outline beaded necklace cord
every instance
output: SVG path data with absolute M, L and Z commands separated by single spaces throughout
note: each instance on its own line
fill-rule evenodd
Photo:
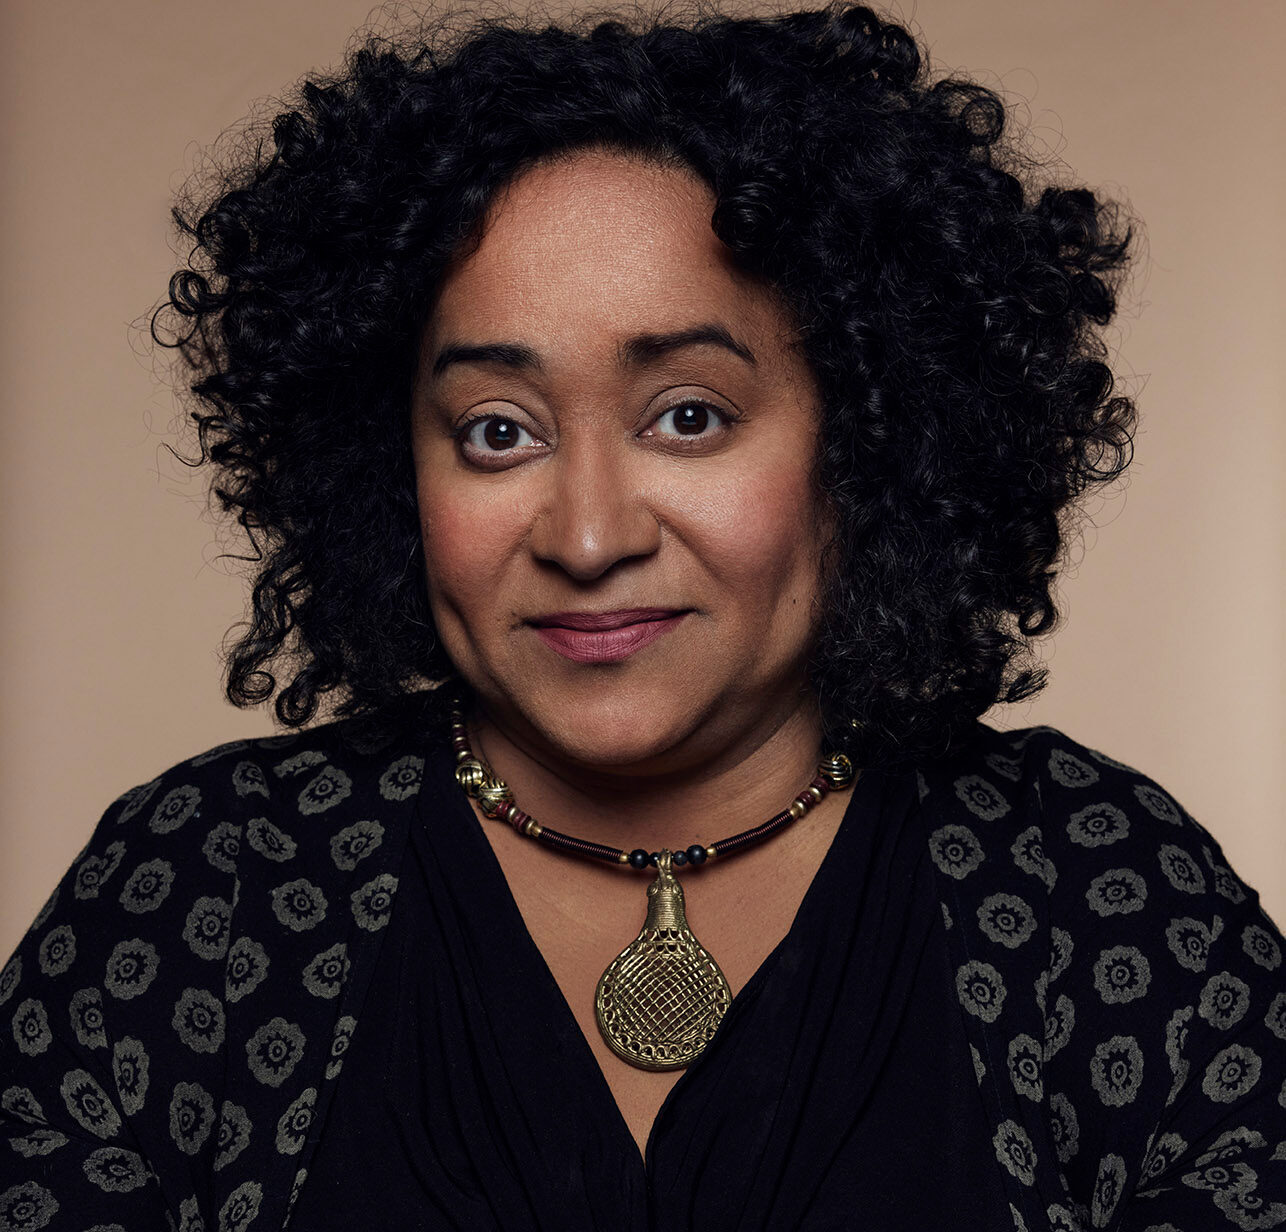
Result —
M 596 1018 L 602 1035 L 613 1052 L 639 1069 L 666 1070 L 685 1066 L 704 1050 L 731 1002 L 731 991 L 719 966 L 699 942 L 687 924 L 683 889 L 673 871 L 684 866 L 696 867 L 756 845 L 803 817 L 830 792 L 851 785 L 855 770 L 845 753 L 832 753 L 819 763 L 817 774 L 783 811 L 761 824 L 708 845 L 697 843 L 677 851 L 626 850 L 580 839 L 545 826 L 517 806 L 511 790 L 469 747 L 461 702 L 455 700 L 451 714 L 452 744 L 456 757 L 455 779 L 489 819 L 504 821 L 518 833 L 564 852 L 640 870 L 655 867 L 658 876 L 648 886 L 647 918 L 636 940 L 619 953 L 599 979 L 595 998 Z

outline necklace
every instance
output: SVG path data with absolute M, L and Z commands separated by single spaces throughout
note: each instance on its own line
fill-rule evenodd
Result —
M 451 719 L 457 781 L 488 819 L 504 821 L 518 833 L 565 852 L 637 870 L 655 867 L 657 875 L 647 888 L 647 917 L 637 937 L 616 956 L 599 979 L 595 996 L 596 1021 L 607 1045 L 626 1062 L 645 1070 L 668 1070 L 686 1066 L 704 1050 L 731 1003 L 731 992 L 723 972 L 687 925 L 683 889 L 674 870 L 685 866 L 698 867 L 759 843 L 804 816 L 831 791 L 848 787 L 855 777 L 852 763 L 844 753 L 834 753 L 820 761 L 817 774 L 784 811 L 759 825 L 709 845 L 697 844 L 674 851 L 625 850 L 576 838 L 542 825 L 517 807 L 511 790 L 469 747 L 461 703 L 454 702 Z

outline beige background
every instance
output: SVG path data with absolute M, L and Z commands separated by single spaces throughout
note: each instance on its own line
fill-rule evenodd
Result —
M 0 764 L 0 957 L 9 951 L 110 800 L 168 765 L 222 740 L 271 731 L 266 714 L 237 712 L 222 701 L 216 647 L 242 609 L 242 582 L 221 563 L 200 488 L 164 450 L 175 409 L 132 328 L 161 293 L 171 269 L 167 203 L 204 143 L 307 69 L 332 63 L 369 10 L 363 0 L 114 0 L 8 0 L 0 11 L 0 258 L 3 630 Z M 1085 543 L 1063 585 L 1068 623 L 1047 650 L 1054 682 L 1038 702 L 997 717 L 1004 726 L 1046 722 L 1157 777 L 1210 829 L 1279 924 L 1286 924 L 1286 862 L 1283 662 L 1284 390 L 1286 251 L 1283 245 L 1286 7 L 1275 0 L 1222 0 L 1217 10 L 1183 0 L 920 0 L 897 9 L 927 36 L 936 67 L 972 71 L 1024 104 L 1036 135 L 1087 182 L 1128 198 L 1147 226 L 1149 250 L 1112 343 L 1140 401 L 1143 423 L 1128 489 L 1095 504 Z

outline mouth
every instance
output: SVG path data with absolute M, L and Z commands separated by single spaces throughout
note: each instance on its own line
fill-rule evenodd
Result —
M 585 663 L 605 663 L 623 660 L 664 635 L 680 623 L 689 610 L 677 609 L 641 608 L 598 613 L 584 612 L 561 612 L 535 618 L 528 622 L 545 645 L 570 661 Z

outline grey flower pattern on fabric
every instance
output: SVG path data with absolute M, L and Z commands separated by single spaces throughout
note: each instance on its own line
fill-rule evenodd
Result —
M 345 871 L 352 871 L 359 861 L 372 853 L 383 842 L 384 828 L 378 821 L 366 820 L 341 829 L 330 840 L 331 857 L 336 867 Z
M 1017 947 L 1026 941 L 1036 932 L 1036 922 L 1034 912 L 1025 900 L 1018 896 L 1006 893 L 997 893 L 987 897 L 978 909 L 977 916 L 980 928 L 989 939 L 1010 949 Z
M 424 732 L 358 737 L 360 725 L 341 720 L 276 739 L 243 741 L 180 764 L 115 800 L 0 976 L 7 1030 L 0 1031 L 0 1212 L 76 1231 L 164 1225 L 166 1205 L 180 1232 L 265 1232 L 278 1226 L 307 1176 L 311 1148 L 360 1016 L 359 1001 L 397 897 L 399 862 L 425 781 Z M 1026 1231 L 1137 1227 L 1141 1232 L 1221 1232 L 1286 1225 L 1286 986 L 1281 934 L 1213 840 L 1163 789 L 1132 769 L 1045 727 L 1005 733 L 979 727 L 976 742 L 913 770 L 955 997 L 1006 1198 L 994 1222 Z M 135 1130 L 151 1127 L 149 1158 L 134 1156 Z M 216 1188 L 198 1206 L 194 1165 Z
M 1075 1156 L 1079 1148 L 1079 1122 L 1075 1109 L 1066 1095 L 1060 1092 L 1053 1095 L 1050 1102 L 1050 1126 L 1058 1160 L 1065 1164 Z
M 1033 825 L 1026 828 L 1016 837 L 1010 849 L 1011 855 L 1016 866 L 1024 872 L 1039 878 L 1049 890 L 1053 889 L 1057 880 L 1057 871 L 1053 862 L 1045 852 L 1042 835 L 1039 827 Z
M 80 899 L 97 897 L 100 889 L 115 871 L 124 856 L 125 846 L 119 840 L 108 845 L 102 855 L 92 854 L 86 856 L 77 866 L 73 886 L 73 894 Z
M 46 1122 L 46 1115 L 39 1101 L 30 1089 L 14 1085 L 6 1088 L 0 1095 L 0 1109 L 11 1117 L 30 1124 L 38 1124 Z
M 1010 805 L 998 788 L 980 775 L 967 775 L 957 780 L 954 786 L 958 797 L 974 815 L 985 821 L 995 821 L 1010 811 Z
M 50 930 L 41 943 L 38 951 L 40 970 L 47 976 L 56 976 L 65 973 L 73 963 L 76 953 L 75 935 L 68 925 L 61 925 Z
M 1075 1021 L 1074 1003 L 1064 994 L 1060 994 L 1053 1007 L 1049 1010 L 1045 1023 L 1044 1059 L 1048 1061 L 1061 1049 L 1065 1046 L 1070 1038 Z
M 1065 787 L 1080 788 L 1091 786 L 1099 781 L 1099 772 L 1087 761 L 1076 756 L 1064 748 L 1056 747 L 1051 751 L 1048 762 L 1048 771 L 1054 781 Z
M 1281 948 L 1268 931 L 1258 924 L 1251 923 L 1244 928 L 1241 935 L 1244 952 L 1256 963 L 1270 971 L 1274 970 L 1281 964 Z
M 1247 1094 L 1258 1082 L 1262 1069 L 1261 1059 L 1251 1048 L 1235 1043 L 1225 1046 L 1210 1062 L 1202 1079 L 1202 1090 L 1212 1100 L 1219 1103 L 1230 1103 Z
M 378 786 L 380 794 L 384 799 L 392 801 L 403 801 L 417 794 L 419 790 L 424 770 L 424 758 L 414 755 L 408 755 L 393 762 L 380 778 Z
M 252 993 L 264 980 L 268 973 L 270 961 L 264 947 L 257 941 L 245 936 L 239 938 L 230 946 L 225 974 L 225 997 L 228 1002 L 235 1003 Z
M 233 1163 L 249 1143 L 252 1124 L 245 1108 L 225 1100 L 222 1107 L 218 1129 L 217 1152 L 214 1163 L 215 1170 L 219 1171 Z
M 104 1026 L 102 992 L 98 987 L 88 987 L 79 990 L 72 996 L 69 1008 L 70 1021 L 78 1042 L 85 1048 L 106 1048 L 107 1042 Z
M 1281 991 L 1275 995 L 1265 1016 L 1265 1024 L 1276 1037 L 1286 1041 L 1286 991 Z
M 1094 987 L 1104 1002 L 1110 1004 L 1121 1004 L 1146 995 L 1151 978 L 1150 963 L 1137 946 L 1114 946 L 1102 951 L 1094 965 Z
M 128 1116 L 136 1115 L 144 1106 L 149 1084 L 149 1056 L 143 1044 L 133 1037 L 126 1036 L 114 1043 L 112 1053 L 112 1070 L 122 1111 Z
M 43 1003 L 39 999 L 29 997 L 19 1004 L 12 1019 L 12 1034 L 19 1051 L 28 1056 L 36 1056 L 44 1052 L 52 1041 L 47 1011 Z
M 25 1158 L 33 1158 L 50 1154 L 66 1145 L 68 1141 L 67 1136 L 56 1130 L 36 1128 L 29 1132 L 9 1139 L 9 1144 L 17 1153 Z
M 180 1151 L 187 1155 L 196 1155 L 206 1143 L 214 1126 L 214 1106 L 212 1096 L 198 1083 L 180 1082 L 175 1086 L 169 1105 L 169 1121 L 171 1138 Z
M 248 1181 L 239 1185 L 227 1198 L 220 1210 L 217 1232 L 244 1232 L 260 1213 L 263 1191 L 258 1182 Z
M 232 774 L 232 786 L 238 796 L 245 797 L 255 794 L 270 798 L 266 775 L 258 764 L 247 759 L 238 763 Z
M 171 890 L 174 878 L 173 867 L 169 861 L 162 859 L 153 859 L 141 863 L 131 874 L 122 889 L 119 901 L 126 910 L 138 914 L 155 910 L 164 902 Z
M 1159 1136 L 1150 1148 L 1144 1162 L 1140 1176 L 1140 1183 L 1145 1187 L 1172 1167 L 1188 1149 L 1189 1144 L 1178 1134 L 1170 1132 Z
M 1091 1220 L 1095 1228 L 1106 1227 L 1110 1221 L 1123 1192 L 1126 1180 L 1125 1162 L 1119 1154 L 1109 1154 L 1101 1158 L 1091 1206 Z
M 60 1208 L 58 1202 L 47 1188 L 32 1180 L 9 1187 L 0 1194 L 0 1228 L 5 1232 L 34 1232 L 48 1225 Z
M 1128 868 L 1112 868 L 1100 874 L 1091 880 L 1085 896 L 1090 908 L 1097 914 L 1104 917 L 1137 912 L 1144 908 L 1147 898 L 1146 882 L 1137 872 Z
M 157 806 L 149 823 L 150 829 L 157 834 L 168 834 L 178 829 L 197 813 L 201 799 L 199 789 L 190 785 L 184 785 L 175 788 L 166 794 Z
M 157 973 L 160 958 L 154 945 L 138 937 L 117 943 L 108 959 L 104 983 L 106 990 L 115 997 L 122 1000 L 128 1000 L 142 995 L 150 986 Z
M 961 879 L 967 876 L 981 864 L 983 857 L 982 848 L 976 837 L 968 827 L 961 825 L 950 825 L 939 828 L 930 838 L 930 851 L 932 859 L 939 869 L 953 878 Z
M 273 913 L 281 924 L 294 931 L 304 931 L 316 927 L 325 917 L 328 905 L 325 895 L 319 887 L 306 879 L 301 878 L 286 883 L 273 890 L 271 896 Z
M 218 823 L 209 831 L 202 847 L 203 854 L 212 866 L 220 872 L 232 873 L 236 870 L 241 844 L 241 827 L 230 822 L 224 821 Z
M 1133 787 L 1134 797 L 1155 817 L 1176 826 L 1182 824 L 1182 813 L 1178 806 L 1170 796 L 1155 785 L 1140 783 Z
M 330 999 L 338 996 L 347 977 L 350 965 L 347 955 L 346 943 L 340 942 L 320 953 L 305 967 L 303 974 L 303 985 L 308 992 L 315 996 Z
M 258 1081 L 272 1087 L 278 1087 L 289 1077 L 298 1063 L 305 1047 L 305 1037 L 299 1026 L 280 1017 L 275 1017 L 257 1030 L 247 1043 L 246 1049 L 250 1071 Z
M 278 1152 L 289 1155 L 298 1154 L 302 1147 L 313 1117 L 317 1094 L 316 1088 L 309 1087 L 291 1103 L 278 1121 L 275 1143 Z
M 1129 818 L 1119 807 L 1107 802 L 1100 802 L 1078 810 L 1071 815 L 1067 825 L 1067 832 L 1072 841 L 1087 847 L 1099 847 L 1119 842 L 1128 836 L 1130 829 Z
M 105 1139 L 115 1137 L 121 1129 L 120 1116 L 97 1081 L 85 1070 L 77 1068 L 70 1071 L 63 1078 L 60 1089 L 67 1111 L 81 1127 L 97 1137 Z
M 1035 1150 L 1028 1134 L 1022 1126 L 1012 1119 L 1005 1119 L 998 1128 L 992 1140 L 997 1158 L 1011 1174 L 1024 1185 L 1031 1186 L 1034 1182 Z
M 1227 1030 L 1239 1023 L 1247 1012 L 1250 1002 L 1250 987 L 1245 981 L 1229 972 L 1223 971 L 1211 976 L 1202 989 L 1197 1009 L 1200 1016 L 1217 1028 Z
M 1048 975 L 1051 983 L 1061 977 L 1070 965 L 1075 948 L 1075 944 L 1070 932 L 1053 925 L 1050 931 L 1050 949 L 1051 961 Z
M 1028 1034 L 1022 1033 L 1010 1041 L 1007 1060 L 1010 1077 L 1015 1090 L 1024 1097 L 1040 1104 L 1043 1098 L 1043 1046 Z
M 356 1024 L 355 1018 L 350 1015 L 344 1015 L 336 1023 L 330 1047 L 330 1052 L 325 1074 L 327 1080 L 334 1080 L 342 1070 L 343 1058 L 351 1040 Z
M 351 903 L 354 920 L 360 928 L 373 931 L 383 928 L 389 921 L 393 899 L 399 880 L 390 874 L 383 873 L 369 881 L 351 894 Z
M 0 972 L 0 1006 L 4 1005 L 11 997 L 21 981 L 22 971 L 22 957 L 20 953 L 15 953 L 8 961 Z
M 272 771 L 279 778 L 290 778 L 327 763 L 326 755 L 319 750 L 313 749 L 301 752 L 285 759 L 273 766 Z
M 351 794 L 351 780 L 345 772 L 333 766 L 328 765 L 309 782 L 299 794 L 297 804 L 300 814 L 313 815 L 329 810 L 339 804 Z
M 1214 940 L 1214 931 L 1201 921 L 1188 917 L 1179 917 L 1171 920 L 1165 931 L 1166 940 L 1171 952 L 1180 965 L 1195 973 L 1205 971 L 1211 945 Z
M 1187 851 L 1177 845 L 1166 843 L 1161 845 L 1158 856 L 1163 873 L 1174 888 L 1192 894 L 1201 894 L 1206 888 L 1205 877 L 1197 863 Z
M 206 989 L 195 987 L 189 987 L 184 989 L 174 1007 L 171 1024 L 179 1037 L 187 1047 L 198 1053 L 215 1053 L 221 1047 L 224 1039 L 226 1019 L 223 1005 L 215 995 Z
M 265 817 L 257 817 L 250 820 L 247 826 L 247 841 L 250 848 L 267 859 L 280 863 L 292 860 L 298 851 L 297 842 Z
M 992 964 L 976 960 L 971 960 L 958 968 L 956 980 L 957 995 L 963 1007 L 971 1014 L 987 1022 L 993 1022 L 999 1015 L 1007 993 L 1001 974 Z
M 228 949 L 228 933 L 232 910 L 231 904 L 222 898 L 214 896 L 200 896 L 194 903 L 187 916 L 182 935 L 184 940 L 195 955 L 206 960 L 217 960 L 225 957 Z
M 145 1164 L 137 1152 L 115 1147 L 104 1147 L 91 1152 L 83 1166 L 87 1179 L 104 1192 L 115 1193 L 127 1193 L 139 1188 L 147 1183 L 148 1173 Z
M 1096 1046 L 1091 1063 L 1091 1078 L 1093 1087 L 1104 1104 L 1111 1107 L 1120 1107 L 1132 1101 L 1137 1094 L 1142 1080 L 1143 1055 L 1135 1037 L 1128 1035 L 1115 1035 Z

